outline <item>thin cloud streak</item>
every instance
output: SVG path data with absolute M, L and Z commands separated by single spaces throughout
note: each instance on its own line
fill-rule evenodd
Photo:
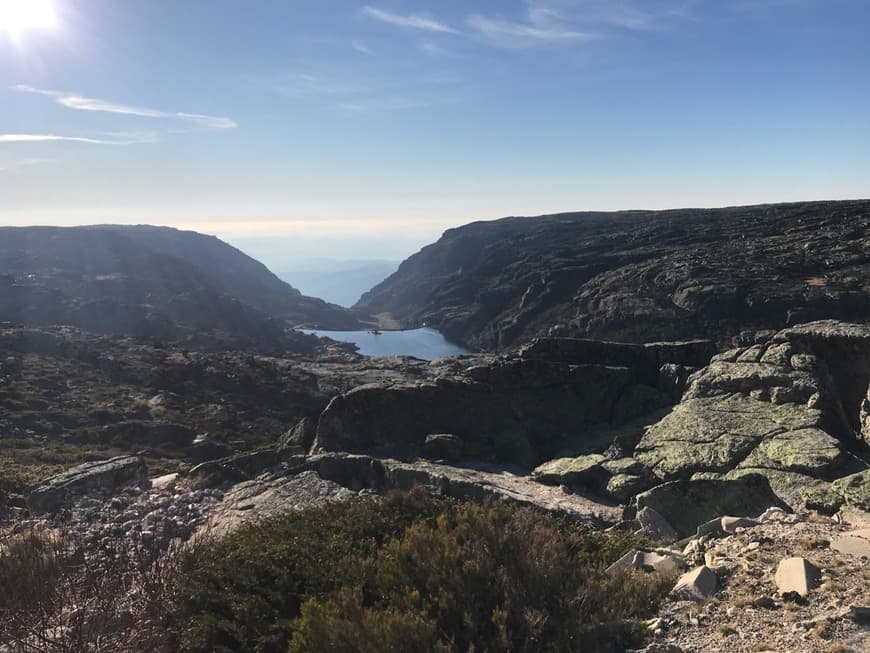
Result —
M 439 21 L 428 16 L 416 14 L 410 14 L 404 15 L 391 12 L 370 6 L 366 6 L 361 9 L 363 14 L 378 21 L 403 28 L 450 34 L 460 34 L 460 32 L 447 24 Z
M 183 112 L 169 112 L 148 108 L 116 103 L 94 98 L 85 97 L 80 95 L 45 89 L 41 89 L 26 85 L 10 86 L 11 90 L 53 97 L 56 103 L 67 108 L 75 110 L 98 112 L 162 119 L 176 119 L 195 123 L 208 128 L 221 130 L 234 128 L 238 126 L 236 122 L 229 118 Z
M 351 40 L 351 47 L 358 52 L 368 55 L 373 55 L 374 53 L 372 49 L 368 45 L 362 41 L 357 39 Z
M 103 139 L 87 137 L 57 135 L 55 134 L 38 134 L 12 133 L 10 134 L 0 134 L 0 143 L 33 143 L 56 142 L 69 142 L 99 145 L 130 145 L 156 142 L 153 139 L 140 137 L 132 139 L 122 140 Z
M 467 23 L 483 36 L 491 38 L 510 37 L 517 39 L 547 42 L 588 41 L 600 38 L 595 34 L 579 31 L 566 27 L 555 25 L 543 27 L 530 24 L 512 22 L 502 18 L 491 18 L 480 15 L 472 15 L 467 18 Z

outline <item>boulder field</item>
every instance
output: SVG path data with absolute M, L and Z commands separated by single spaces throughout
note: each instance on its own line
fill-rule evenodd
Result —
M 719 354 L 709 341 L 637 345 L 573 339 L 541 338 L 510 354 L 467 356 L 389 366 L 331 400 L 317 418 L 304 418 L 272 447 L 204 462 L 187 472 L 182 481 L 200 489 L 254 481 L 264 472 L 272 479 L 309 472 L 349 490 L 376 493 L 421 484 L 448 495 L 467 498 L 493 495 L 555 510 L 604 525 L 635 519 L 637 511 L 651 507 L 682 537 L 721 513 L 745 517 L 771 506 L 808 509 L 834 515 L 842 506 L 866 511 L 870 505 L 870 467 L 868 451 L 868 387 L 870 383 L 870 327 L 830 321 L 796 326 Z M 105 485 L 93 481 L 94 474 L 116 484 L 116 465 L 101 463 L 79 468 L 32 489 L 29 502 L 36 513 L 49 511 Z M 124 468 L 138 469 L 129 459 Z

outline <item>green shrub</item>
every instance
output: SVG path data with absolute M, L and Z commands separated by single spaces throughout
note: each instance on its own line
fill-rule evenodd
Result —
M 597 533 L 533 510 L 501 503 L 459 504 L 414 493 L 393 496 L 384 501 L 360 500 L 292 513 L 244 528 L 224 540 L 197 550 L 190 575 L 183 584 L 177 624 L 187 651 L 238 651 L 294 653 L 525 651 L 618 651 L 643 640 L 636 619 L 653 611 L 671 582 L 658 576 L 605 574 L 603 569 L 637 543 L 633 536 Z
M 606 575 L 601 568 L 626 549 L 630 538 L 601 535 L 561 523 L 552 516 L 508 505 L 487 503 L 482 505 L 467 504 L 440 515 L 435 523 L 414 523 L 403 536 L 386 544 L 368 565 L 364 587 L 357 591 L 358 605 L 351 604 L 349 595 L 306 603 L 302 616 L 296 623 L 290 653 L 351 652 L 342 642 L 363 641 L 371 631 L 371 624 L 392 623 L 419 624 L 415 633 L 437 632 L 439 647 L 446 651 L 620 651 L 642 639 L 632 618 L 652 610 L 669 585 L 659 577 Z M 343 633 L 343 639 L 323 636 L 330 633 Z M 430 642 L 418 650 L 434 650 Z
M 401 535 L 413 521 L 435 517 L 447 504 L 417 492 L 407 494 L 394 494 L 381 501 L 367 499 L 309 509 L 284 515 L 245 527 L 209 547 L 197 550 L 189 578 L 185 581 L 178 613 L 186 651 L 194 652 L 247 651 L 285 653 L 292 631 L 292 620 L 298 616 L 303 602 L 312 597 L 325 597 L 362 578 L 362 564 L 390 538 Z

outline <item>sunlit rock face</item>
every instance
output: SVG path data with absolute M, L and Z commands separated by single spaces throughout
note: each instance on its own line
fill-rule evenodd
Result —
M 763 343 L 735 349 L 715 356 L 711 364 L 690 377 L 682 402 L 662 420 L 648 429 L 633 455 L 663 480 L 695 478 L 736 478 L 757 472 L 767 476 L 776 491 L 828 510 L 844 500 L 844 494 L 829 482 L 850 472 L 851 453 L 865 453 L 868 418 L 867 386 L 870 375 L 870 326 L 819 321 L 781 331 Z

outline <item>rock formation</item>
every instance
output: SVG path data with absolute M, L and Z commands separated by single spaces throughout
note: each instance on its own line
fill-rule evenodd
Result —
M 397 272 L 363 296 L 357 306 L 370 313 L 388 313 L 408 327 L 425 323 L 439 329 L 454 341 L 480 349 L 504 348 L 546 334 L 635 342 L 704 338 L 726 343 L 743 330 L 780 329 L 793 324 L 826 318 L 860 321 L 870 318 L 870 230 L 870 201 L 851 201 L 770 205 L 709 210 L 631 211 L 616 213 L 579 213 L 479 222 L 446 231 L 440 240 L 404 261 Z

